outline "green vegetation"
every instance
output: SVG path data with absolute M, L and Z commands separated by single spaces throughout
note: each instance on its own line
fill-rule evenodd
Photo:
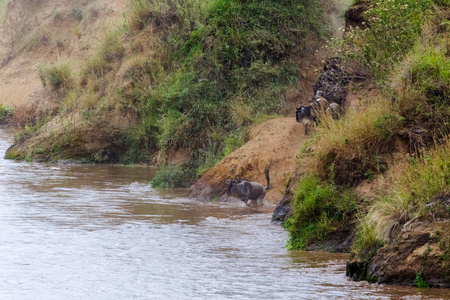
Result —
M 333 232 L 328 212 L 321 203 L 327 199 L 334 203 L 340 201 L 347 203 L 345 196 L 330 192 L 343 190 L 343 187 L 356 186 L 364 180 L 371 181 L 388 168 L 386 160 L 395 149 L 395 140 L 401 136 L 407 139 L 411 148 L 410 167 L 390 191 L 386 191 L 374 202 L 361 203 L 358 212 L 351 210 L 343 210 L 349 224 L 356 221 L 352 254 L 366 265 L 377 250 L 394 237 L 403 224 L 416 217 L 425 217 L 435 214 L 444 215 L 441 204 L 429 205 L 432 200 L 450 191 L 449 143 L 450 121 L 450 87 L 449 32 L 450 24 L 445 17 L 449 3 L 429 0 L 375 1 L 364 1 L 368 6 L 365 16 L 367 26 L 348 33 L 337 47 L 347 62 L 356 62 L 365 67 L 376 82 L 381 86 L 384 93 L 378 99 L 366 99 L 364 107 L 357 110 L 350 108 L 338 122 L 325 115 L 320 118 L 320 125 L 310 140 L 301 147 L 298 159 L 299 169 L 303 174 L 293 203 L 294 217 L 285 223 L 290 233 L 289 247 L 302 249 Z M 416 284 L 420 284 L 421 275 L 419 271 Z M 314 177 L 314 184 L 308 185 Z
M 449 37 L 448 31 L 441 33 L 437 32 L 439 27 L 427 25 L 420 41 L 416 44 L 412 50 L 399 65 L 394 73 L 391 85 L 394 91 L 394 94 L 398 101 L 398 109 L 400 114 L 406 118 L 406 128 L 412 144 L 418 149 L 434 145 L 435 139 L 441 139 L 450 133 L 450 107 L 449 103 L 450 95 L 450 61 L 448 57 L 450 53 L 450 47 L 448 43 Z M 450 29 L 450 22 L 446 27 Z
M 168 154 L 179 149 L 187 149 L 190 153 L 192 164 L 191 168 L 197 168 L 199 174 L 214 164 L 198 165 L 206 153 L 209 162 L 218 161 L 221 157 L 232 149 L 231 142 L 237 129 L 250 124 L 252 117 L 264 114 L 277 112 L 283 105 L 282 91 L 297 79 L 297 71 L 291 57 L 295 52 L 300 53 L 306 49 L 308 37 L 320 35 L 320 28 L 314 19 L 307 17 L 314 10 L 320 14 L 318 2 L 297 3 L 293 1 L 212 1 L 209 7 L 203 6 L 206 11 L 204 20 L 199 15 L 195 29 L 187 33 L 184 28 L 187 22 L 182 18 L 193 11 L 191 2 L 184 3 L 183 10 L 179 12 L 175 24 L 165 24 L 157 14 L 151 22 L 161 23 L 162 28 L 170 25 L 172 31 L 169 37 L 170 42 L 176 45 L 175 49 L 170 49 L 170 64 L 166 66 L 165 71 L 150 74 L 157 86 L 152 90 L 135 90 L 138 94 L 132 95 L 137 103 L 141 103 L 144 95 L 144 108 L 140 132 L 150 133 L 157 142 L 157 147 Z M 175 1 L 167 4 L 174 7 L 169 12 L 177 12 L 180 4 Z M 135 79 L 137 85 L 142 85 L 141 76 Z M 158 62 L 161 63 L 168 58 L 159 57 Z M 179 32 L 172 30 L 175 26 L 181 27 Z
M 72 68 L 68 62 L 64 61 L 61 61 L 49 66 L 45 66 L 41 64 L 37 65 L 37 67 L 41 81 L 44 87 L 46 86 L 48 80 L 54 89 L 70 89 L 73 85 L 74 81 Z
M 381 198 L 372 205 L 368 213 L 359 223 L 352 251 L 354 255 L 358 255 L 372 248 L 389 240 L 394 229 L 412 219 L 418 217 L 424 217 L 441 208 L 439 201 L 435 203 L 431 201 L 435 197 L 450 190 L 450 180 L 448 176 L 450 173 L 450 159 L 449 155 L 450 145 L 450 139 L 448 135 L 443 144 L 438 146 L 433 150 L 423 154 L 423 156 L 414 160 L 409 168 L 398 181 L 391 195 Z M 432 202 L 431 206 L 426 206 Z
M 151 183 L 153 188 L 166 188 L 185 187 L 183 188 L 189 187 L 191 178 L 191 174 L 179 166 L 166 166 L 161 168 L 153 179 Z
M 392 69 L 414 45 L 422 32 L 422 27 L 425 22 L 430 19 L 433 14 L 433 0 L 399 0 L 395 1 L 385 0 L 368 0 L 359 2 L 366 2 L 369 6 L 364 16 L 369 27 L 364 29 L 358 28 L 342 41 L 345 45 L 344 49 L 347 56 L 360 62 L 365 65 L 375 79 L 382 80 L 390 73 Z
M 5 106 L 4 107 L 2 103 L 0 103 L 0 124 L 5 122 L 7 119 L 13 115 L 13 109 L 11 107 Z
M 49 152 L 54 143 L 59 143 L 55 155 L 46 157 L 57 158 L 67 154 L 71 157 L 82 154 L 88 156 L 80 158 L 102 162 L 120 162 L 124 163 L 151 162 L 158 156 L 164 165 L 167 158 L 179 151 L 187 152 L 189 164 L 182 168 L 193 179 L 244 143 L 247 135 L 246 128 L 264 115 L 276 115 L 283 107 L 285 90 L 298 80 L 298 67 L 294 59 L 310 56 L 310 47 L 325 37 L 328 31 L 322 7 L 328 0 L 302 1 L 285 0 L 279 1 L 265 0 L 261 1 L 217 0 L 202 1 L 190 0 L 151 1 L 147 0 L 131 0 L 131 12 L 119 27 L 105 36 L 96 54 L 86 60 L 80 71 L 79 79 L 67 90 L 61 64 L 56 68 L 40 66 L 40 74 L 44 84 L 49 80 L 55 88 L 64 87 L 66 92 L 62 97 L 60 109 L 55 119 L 72 119 L 71 126 L 59 130 L 59 136 L 51 145 L 45 137 L 36 147 Z M 74 140 L 81 140 L 75 145 L 90 144 L 90 149 L 71 153 Z M 84 17 L 83 10 L 74 8 L 72 15 Z M 95 137 L 89 134 L 95 130 Z
M 305 249 L 313 241 L 319 241 L 323 239 L 330 233 L 335 231 L 348 221 L 357 208 L 357 199 L 350 189 L 337 189 L 335 185 L 321 183 L 319 178 L 311 176 L 307 176 L 300 181 L 294 196 L 294 203 L 293 207 L 294 211 L 293 217 L 287 219 L 284 225 L 290 233 L 290 237 L 288 244 L 288 249 Z
M 429 286 L 424 280 L 422 276 L 423 271 L 423 267 L 422 267 L 417 271 L 416 276 L 413 283 L 415 287 L 424 288 L 429 288 Z
M 317 130 L 312 140 L 302 148 L 299 155 L 301 168 L 312 174 L 318 175 L 324 181 L 330 177 L 330 166 L 334 165 L 334 180 L 337 184 L 354 186 L 365 179 L 372 179 L 373 175 L 384 171 L 386 167 L 383 156 L 391 150 L 396 135 L 400 129 L 404 119 L 394 110 L 392 104 L 383 99 L 378 99 L 370 103 L 364 111 L 349 110 L 344 118 L 338 121 L 333 120 L 332 116 L 322 116 L 321 125 Z

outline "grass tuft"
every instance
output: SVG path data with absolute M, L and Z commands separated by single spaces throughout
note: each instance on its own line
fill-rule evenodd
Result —
M 48 81 L 52 87 L 56 90 L 61 89 L 69 89 L 73 87 L 75 82 L 73 74 L 73 70 L 72 67 L 68 61 L 59 61 L 55 63 L 48 66 L 40 64 L 37 65 L 37 70 L 38 68 L 40 78 L 43 85 L 45 87 Z

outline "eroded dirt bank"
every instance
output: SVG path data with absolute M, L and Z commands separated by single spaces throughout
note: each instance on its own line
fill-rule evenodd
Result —
M 299 147 L 305 138 L 303 126 L 296 122 L 294 117 L 281 118 L 273 119 L 258 125 L 251 129 L 249 133 L 249 141 L 242 147 L 235 151 L 225 158 L 214 167 L 207 171 L 190 189 L 189 196 L 203 201 L 218 198 L 225 199 L 224 193 L 226 188 L 225 182 L 228 177 L 234 178 L 238 176 L 241 178 L 258 182 L 264 185 L 266 182 L 263 171 L 268 168 L 270 172 L 271 187 L 264 199 L 270 203 L 277 203 L 283 194 L 292 175 L 296 170 L 296 166 L 295 162 Z

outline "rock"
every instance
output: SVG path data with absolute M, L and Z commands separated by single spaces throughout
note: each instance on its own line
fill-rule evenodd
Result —
M 359 260 L 352 260 L 346 263 L 346 275 L 350 277 L 353 280 L 360 280 L 365 279 L 366 275 L 365 269 L 366 265 L 367 264 L 365 264 Z
M 432 287 L 450 287 L 450 259 L 449 255 L 450 251 L 450 219 L 433 220 L 428 216 L 422 219 L 416 218 L 406 223 L 398 233 L 396 237 L 385 246 L 377 250 L 373 256 L 366 263 L 360 260 L 353 260 L 347 263 L 347 275 L 356 280 L 367 280 L 372 282 L 413 286 L 418 276 L 423 282 Z
M 272 215 L 271 222 L 276 223 L 280 223 L 280 224 L 286 220 L 291 214 L 291 209 L 292 195 L 284 195 L 277 205 Z
M 317 84 L 313 86 L 314 94 L 316 96 L 320 90 L 322 96 L 330 102 L 334 102 L 343 107 L 347 94 L 347 87 L 349 83 L 349 80 L 347 76 L 342 70 L 340 64 L 342 60 L 338 57 L 332 57 L 327 60 L 324 65 L 323 69 L 320 73 Z

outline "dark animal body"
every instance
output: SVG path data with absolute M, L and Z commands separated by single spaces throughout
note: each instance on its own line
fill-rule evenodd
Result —
M 270 186 L 269 171 L 265 169 L 265 174 L 267 182 L 267 186 L 265 187 L 259 183 L 247 180 L 242 180 L 238 177 L 229 181 L 226 193 L 228 197 L 232 196 L 241 200 L 247 205 L 249 200 L 256 200 L 258 204 L 262 205 L 267 190 L 269 190 Z
M 308 125 L 312 122 L 310 121 L 317 123 L 320 115 L 326 113 L 331 114 L 334 119 L 338 119 L 341 113 L 341 107 L 344 103 L 347 95 L 347 86 L 350 80 L 340 66 L 341 61 L 339 57 L 332 57 L 327 60 L 319 76 L 317 84 L 313 86 L 314 95 L 312 99 L 308 100 L 309 105 L 304 105 L 300 103 L 296 112 L 296 120 L 303 123 L 305 127 L 305 135 L 308 135 Z
M 315 96 L 320 90 L 323 97 L 325 97 L 328 101 L 336 103 L 343 107 L 347 93 L 347 87 L 350 81 L 348 77 L 345 73 L 341 68 L 341 59 L 338 57 L 333 57 L 328 59 L 324 64 L 323 70 L 320 73 L 317 84 L 313 86 Z
M 296 109 L 296 121 L 304 123 L 305 129 L 305 136 L 308 132 L 308 126 L 311 121 L 317 123 L 320 115 L 331 111 L 332 113 L 336 109 L 335 105 L 339 106 L 335 103 L 330 104 L 325 98 L 321 97 L 321 93 L 319 90 L 317 94 L 309 101 L 311 105 L 304 105 L 300 103 Z

